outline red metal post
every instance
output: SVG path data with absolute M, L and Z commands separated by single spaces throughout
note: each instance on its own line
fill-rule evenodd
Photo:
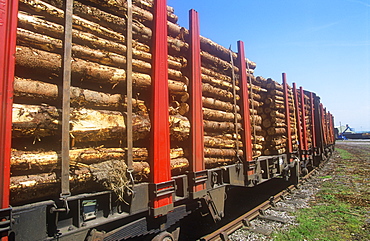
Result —
M 284 93 L 284 97 L 285 113 L 286 111 L 285 116 L 287 128 L 287 153 L 289 156 L 291 152 L 292 153 L 293 148 L 292 147 L 292 139 L 291 130 L 290 113 L 289 98 L 288 91 L 288 87 L 286 77 L 286 73 L 282 73 L 283 87 Z
M 242 124 L 242 139 L 245 144 L 243 147 L 243 151 L 246 161 L 248 162 L 252 161 L 252 150 L 251 129 L 250 116 L 249 97 L 247 77 L 246 68 L 245 55 L 244 48 L 244 44 L 242 41 L 238 41 L 238 54 L 237 65 L 239 69 L 240 81 L 241 103 L 241 112 L 243 117 Z M 254 174 L 254 170 L 247 170 L 247 175 L 250 175 Z
M 315 119 L 314 102 L 314 95 L 311 91 L 310 93 L 310 97 L 311 113 L 311 125 L 312 141 L 312 149 L 314 150 L 317 146 L 316 140 L 315 125 Z
M 327 145 L 327 141 L 326 126 L 326 116 L 322 103 L 320 103 L 320 107 L 321 117 L 322 126 L 324 141 L 323 139 L 324 145 L 325 146 Z
M 302 132 L 303 146 L 303 150 L 308 150 L 307 130 L 306 117 L 305 97 L 304 91 L 302 87 L 300 87 L 301 106 L 301 110 L 302 114 L 301 113 L 302 119 Z
M 198 177 L 196 173 L 205 170 L 204 161 L 204 136 L 203 121 L 202 98 L 202 90 L 201 67 L 200 44 L 199 14 L 195 10 L 191 9 L 189 12 L 190 32 L 190 83 L 189 87 L 190 91 L 190 114 L 191 130 L 190 134 L 191 148 L 191 154 L 189 162 L 191 170 L 194 174 L 194 180 L 193 193 L 200 191 L 205 189 L 205 182 L 198 182 L 196 181 Z
M 329 132 L 330 140 L 330 144 L 333 144 L 334 142 L 334 137 L 333 122 L 333 117 L 331 113 L 329 112 L 328 111 L 329 123 Z
M 9 198 L 10 192 L 9 188 L 10 182 L 10 166 L 11 144 L 12 109 L 13 99 L 13 86 L 15 62 L 16 33 L 17 25 L 18 1 L 12 0 L 0 0 L 0 84 L 0 100 L 1 104 L 0 117 L 0 209 L 9 207 Z M 3 237 L 3 241 L 7 240 L 7 237 Z
M 301 122 L 300 108 L 298 96 L 298 93 L 295 82 L 294 84 L 293 82 L 293 92 L 295 103 L 295 108 L 296 122 L 298 134 L 299 148 L 301 150 L 303 150 L 304 146 L 303 145 L 302 135 Z
M 168 84 L 168 61 L 167 32 L 167 7 L 166 0 L 154 0 L 154 16 L 152 44 L 153 48 L 152 56 L 152 99 L 151 120 L 152 124 L 151 129 L 151 169 L 152 183 L 157 184 L 167 182 L 171 180 L 170 157 L 169 115 L 168 110 L 169 101 Z M 156 195 L 153 199 L 154 214 L 156 209 L 172 204 L 172 193 L 168 193 L 160 196 Z M 169 189 L 169 187 L 165 186 L 160 189 Z

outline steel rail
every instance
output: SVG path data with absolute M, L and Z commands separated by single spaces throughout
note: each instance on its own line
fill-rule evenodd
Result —
M 234 220 L 213 232 L 203 237 L 199 240 L 205 241 L 229 240 L 227 236 L 234 232 L 238 229 L 244 226 L 248 226 L 248 223 L 252 220 L 258 217 L 261 213 L 261 212 L 266 210 L 273 206 L 277 202 L 283 199 L 283 197 L 295 190 L 320 169 L 324 163 L 317 167 L 311 171 L 306 175 L 302 177 L 297 185 L 290 185 L 285 189 L 273 196 L 263 202 L 254 208 L 240 216 Z

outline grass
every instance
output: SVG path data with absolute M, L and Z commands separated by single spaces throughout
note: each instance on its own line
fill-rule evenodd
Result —
M 343 159 L 346 160 L 350 160 L 354 158 L 354 156 L 346 150 L 338 148 L 336 148 L 336 150 L 340 156 L 342 160 Z
M 370 207 L 360 201 L 367 200 L 368 194 L 359 192 L 353 184 L 354 177 L 349 173 L 347 168 L 336 168 L 329 174 L 318 178 L 324 179 L 320 190 L 316 196 L 316 201 L 312 203 L 310 208 L 301 209 L 295 212 L 297 219 L 298 225 L 292 227 L 287 232 L 274 234 L 274 240 L 281 241 L 299 241 L 304 240 L 309 241 L 320 240 L 327 241 L 350 240 L 370 240 L 370 225 L 365 223 L 365 219 L 369 217 Z M 349 161 L 356 157 L 344 149 L 335 149 L 341 158 L 336 158 L 336 164 L 339 165 L 353 168 L 355 170 L 363 167 L 361 163 Z M 367 175 L 356 175 L 356 180 L 360 179 L 367 180 Z

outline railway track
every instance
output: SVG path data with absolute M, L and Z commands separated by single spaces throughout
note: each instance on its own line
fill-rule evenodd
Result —
M 232 221 L 212 232 L 204 236 L 199 240 L 204 241 L 213 241 L 220 240 L 224 241 L 229 240 L 229 236 L 236 231 L 242 228 L 252 229 L 251 225 L 251 221 L 257 218 L 264 220 L 272 221 L 276 222 L 285 223 L 285 219 L 278 216 L 267 214 L 266 211 L 273 209 L 277 211 L 284 211 L 284 208 L 277 208 L 277 203 L 282 201 L 286 201 L 289 197 L 293 197 L 293 194 L 298 190 L 309 180 L 322 168 L 325 163 L 316 168 L 312 170 L 306 175 L 300 178 L 298 184 L 289 186 L 285 189 L 267 199 L 260 204 L 249 210 Z M 258 232 L 263 233 L 264 228 L 258 228 L 257 226 Z M 293 202 L 291 199 L 286 202 Z

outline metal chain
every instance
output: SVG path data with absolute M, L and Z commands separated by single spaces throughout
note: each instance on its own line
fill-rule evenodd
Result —
M 249 72 L 250 72 L 249 64 L 247 60 L 246 62 L 247 72 L 250 88 L 250 94 L 251 98 L 252 104 L 251 102 L 252 110 L 253 114 L 252 112 L 253 134 L 253 144 L 255 144 L 257 143 L 256 136 L 256 129 L 254 128 L 256 124 L 255 112 L 254 103 L 253 93 L 252 80 Z
M 241 159 L 239 155 L 239 133 L 238 129 L 237 108 L 236 89 L 236 80 L 234 68 L 234 62 L 231 47 L 230 45 L 229 51 L 230 55 L 230 59 L 232 67 L 232 85 L 233 91 L 234 117 L 234 126 L 235 132 L 236 138 L 235 136 L 236 142 L 235 140 L 236 148 L 236 155 L 239 162 L 241 162 Z

